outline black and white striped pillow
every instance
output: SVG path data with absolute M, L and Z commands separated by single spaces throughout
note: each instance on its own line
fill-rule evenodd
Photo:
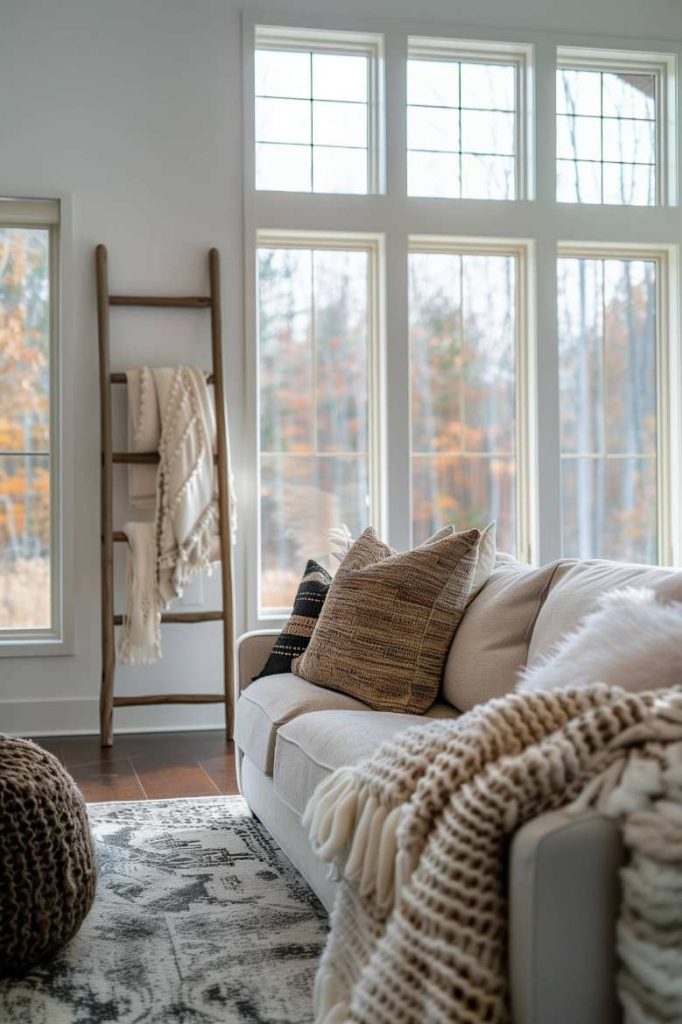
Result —
M 270 675 L 291 672 L 291 662 L 306 650 L 332 581 L 331 575 L 312 558 L 307 564 L 296 594 L 291 615 L 276 641 L 264 667 L 255 679 Z

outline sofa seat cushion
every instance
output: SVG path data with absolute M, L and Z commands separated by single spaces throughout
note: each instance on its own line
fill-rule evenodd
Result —
M 325 710 L 301 715 L 279 728 L 275 749 L 273 778 L 274 790 L 281 800 L 297 813 L 302 814 L 308 800 L 317 785 L 332 771 L 340 766 L 354 764 L 374 754 L 379 746 L 413 724 L 423 724 L 427 718 L 457 718 L 459 713 L 450 705 L 437 703 L 424 715 L 418 715 L 368 710 Z
M 235 743 L 263 773 L 272 775 L 276 735 L 280 726 L 298 716 L 311 712 L 326 710 L 364 711 L 367 705 L 349 696 L 317 686 L 291 673 L 283 673 L 257 679 L 243 691 L 237 704 L 235 719 Z
M 666 568 L 601 560 L 575 562 L 554 582 L 549 593 L 538 614 L 529 648 L 527 663 L 529 668 L 543 660 L 567 634 L 575 630 L 585 617 L 596 609 L 605 594 L 628 587 L 651 588 L 660 602 L 682 601 L 682 571 Z
M 513 561 L 500 563 L 499 559 L 496 568 L 479 594 L 469 606 L 454 637 L 445 667 L 443 683 L 443 695 L 447 701 L 462 711 L 469 710 L 478 704 L 511 692 L 514 688 L 518 671 L 526 664 L 535 623 L 552 586 L 574 563 L 567 561 L 553 563 L 537 568 Z

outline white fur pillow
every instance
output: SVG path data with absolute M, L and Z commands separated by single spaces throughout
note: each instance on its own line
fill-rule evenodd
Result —
M 567 635 L 544 660 L 521 673 L 516 686 L 517 692 L 548 691 L 569 687 L 584 687 L 596 682 L 619 686 L 630 692 L 639 692 L 682 684 L 682 603 L 661 604 L 657 602 L 653 591 L 647 588 L 626 588 L 607 594 L 601 599 L 598 609 L 586 617 L 575 631 Z

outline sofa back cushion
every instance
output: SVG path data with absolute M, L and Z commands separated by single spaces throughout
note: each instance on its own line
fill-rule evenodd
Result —
M 629 587 L 651 588 L 660 602 L 682 601 L 682 571 L 665 568 L 598 560 L 566 563 L 566 569 L 554 580 L 549 593 L 538 613 L 529 647 L 527 665 L 532 667 L 553 651 L 558 642 L 575 629 L 585 617 L 596 609 L 603 594 Z
M 572 562 L 557 562 L 537 568 L 511 561 L 498 564 L 481 591 L 469 606 L 455 635 L 446 663 L 443 682 L 443 697 L 460 711 L 467 711 L 477 704 L 513 691 L 518 670 L 526 664 L 535 623 L 555 578 L 572 566 Z

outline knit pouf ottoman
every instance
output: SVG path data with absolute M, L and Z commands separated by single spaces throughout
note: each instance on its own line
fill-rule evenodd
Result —
M 0 977 L 21 974 L 65 944 L 77 931 L 91 906 L 95 889 L 94 851 L 84 801 L 70 776 L 56 758 L 29 741 L 0 736 Z

